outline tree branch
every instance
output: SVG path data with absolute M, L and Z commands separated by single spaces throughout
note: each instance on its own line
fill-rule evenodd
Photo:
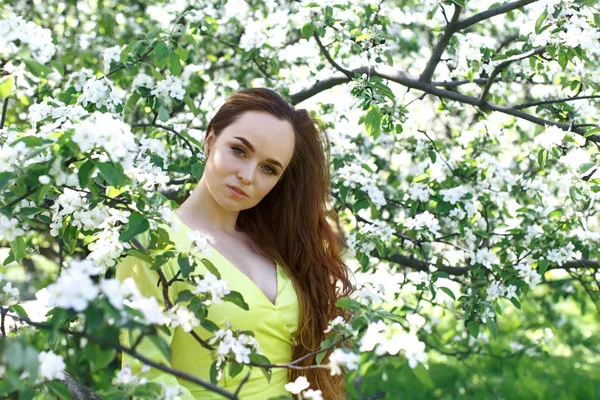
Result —
M 517 117 L 531 122 L 543 126 L 547 125 L 556 126 L 563 130 L 570 131 L 583 136 L 587 130 L 582 129 L 574 124 L 560 123 L 544 119 L 512 108 L 507 106 L 502 106 L 487 102 L 481 104 L 479 98 L 462 94 L 455 91 L 447 90 L 436 86 L 431 83 L 424 82 L 402 71 L 397 71 L 385 66 L 378 68 L 364 66 L 350 70 L 354 74 L 367 74 L 370 68 L 370 76 L 377 76 L 400 84 L 406 87 L 416 89 L 443 98 L 452 100 L 482 108 L 487 111 L 495 111 Z M 332 87 L 350 81 L 347 77 L 338 75 L 319 81 L 311 87 L 302 90 L 290 96 L 291 100 L 294 105 Z M 600 142 L 600 135 L 595 134 L 586 138 L 593 142 Z
M 0 121 L 0 129 L 3 129 L 4 127 L 8 106 L 9 97 L 5 98 L 3 105 L 1 118 Z
M 159 128 L 165 130 L 174 134 L 183 141 L 184 141 L 187 146 L 192 153 L 194 153 L 194 151 L 191 143 L 182 135 L 174 129 L 167 126 L 155 123 L 147 124 L 149 123 L 139 123 L 141 124 L 137 124 L 131 125 L 132 128 L 145 127 L 154 127 Z
M 537 1 L 538 0 L 519 0 L 496 7 L 487 10 L 470 17 L 459 22 L 457 26 L 457 31 L 465 29 L 477 23 L 490 18 L 494 16 L 502 14 L 524 6 Z
M 480 104 L 484 104 L 487 96 L 491 87 L 494 82 L 496 77 L 509 65 L 513 62 L 527 58 L 532 56 L 541 54 L 546 51 L 546 46 L 536 48 L 510 57 L 504 60 L 495 67 L 486 84 L 483 89 L 479 99 Z
M 66 328 L 59 328 L 58 331 L 75 337 L 84 338 L 100 345 L 114 348 L 124 353 L 128 354 L 153 368 L 173 375 L 177 377 L 201 386 L 221 395 L 228 399 L 239 400 L 239 397 L 209 382 L 183 371 L 173 368 L 168 367 L 161 363 L 156 362 L 132 350 L 132 349 L 99 337 L 82 332 L 73 331 Z M 7 314 L 7 316 L 25 323 L 38 329 L 53 330 L 57 330 L 50 324 L 31 321 L 30 319 L 11 314 Z
M 332 66 L 339 71 L 343 73 L 351 80 L 353 76 L 352 72 L 342 67 L 338 64 L 333 59 L 325 47 L 320 40 L 318 33 L 315 31 L 313 35 L 318 45 L 321 52 Z
M 451 20 L 446 26 L 443 34 L 436 46 L 424 70 L 421 74 L 419 80 L 422 82 L 430 83 L 436 67 L 451 38 L 457 29 L 458 21 L 462 8 L 455 4 L 455 11 Z
M 557 99 L 553 99 L 536 101 L 513 106 L 513 109 L 520 110 L 522 109 L 540 105 L 553 104 L 572 101 L 588 99 L 600 99 L 600 95 L 590 95 L 588 96 L 576 96 Z

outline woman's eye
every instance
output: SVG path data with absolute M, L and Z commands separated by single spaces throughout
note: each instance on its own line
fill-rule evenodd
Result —
M 272 168 L 268 166 L 264 166 L 268 169 L 268 173 L 271 174 L 275 175 L 273 174 L 275 174 L 275 170 Z
M 233 150 L 235 154 L 239 155 L 243 155 L 244 153 L 243 149 L 242 149 L 238 147 L 232 147 Z M 237 152 L 238 150 L 239 152 L 239 153 Z

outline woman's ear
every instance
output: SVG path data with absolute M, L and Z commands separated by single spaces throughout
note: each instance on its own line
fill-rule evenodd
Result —
M 214 132 L 212 128 L 211 129 L 205 139 L 204 150 L 204 152 L 207 158 L 208 158 L 210 151 L 212 145 L 214 140 Z

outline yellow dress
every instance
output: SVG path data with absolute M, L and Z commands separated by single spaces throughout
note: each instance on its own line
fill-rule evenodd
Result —
M 277 264 L 277 295 L 274 305 L 250 278 L 242 272 L 211 246 L 209 251 L 192 255 L 200 258 L 205 256 L 219 271 L 222 279 L 228 281 L 229 290 L 241 292 L 250 310 L 245 310 L 230 302 L 212 303 L 208 308 L 208 318 L 222 328 L 226 328 L 226 322 L 230 322 L 233 330 L 253 330 L 262 352 L 272 364 L 290 362 L 292 358 L 292 339 L 298 330 L 299 302 L 291 280 L 281 267 Z M 188 373 L 210 382 L 210 368 L 217 355 L 202 347 L 193 337 L 179 326 L 171 330 L 171 336 L 161 335 L 171 347 L 171 363 L 167 360 L 153 343 L 145 337 L 136 349 L 141 355 L 168 366 Z M 288 381 L 286 368 L 273 368 L 270 384 L 266 379 L 261 368 L 245 366 L 242 372 L 233 378 L 229 376 L 227 367 L 217 385 L 233 393 L 247 373 L 251 372 L 249 379 L 244 385 L 239 395 L 244 400 L 263 400 L 289 394 L 283 387 Z M 117 265 L 116 277 L 121 281 L 129 277 L 134 279 L 142 295 L 147 297 L 154 296 L 163 307 L 162 286 L 157 287 L 158 275 L 146 262 L 132 256 L 128 256 Z M 145 375 L 149 381 L 160 382 L 170 385 L 180 384 L 184 390 L 181 400 L 205 399 L 219 399 L 223 397 L 200 386 L 152 368 Z M 187 234 L 191 230 L 173 212 L 175 226 L 161 225 L 168 232 L 177 249 L 190 250 L 191 242 Z M 187 282 L 176 282 L 169 287 L 169 297 L 173 303 L 179 292 L 186 289 L 191 290 L 195 287 Z M 143 365 L 135 358 L 123 353 L 122 366 L 129 365 L 134 374 L 138 374 Z M 179 269 L 176 258 L 161 268 L 167 279 L 171 279 Z M 129 347 L 138 334 L 130 338 L 127 330 L 122 330 L 120 338 L 122 345 Z M 212 337 L 212 333 L 199 326 L 193 329 L 205 341 Z M 204 274 L 208 271 L 200 261 L 192 274 Z M 148 233 L 136 237 L 146 247 L 148 243 Z

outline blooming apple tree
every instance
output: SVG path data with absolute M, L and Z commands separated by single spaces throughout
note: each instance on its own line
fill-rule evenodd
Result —
M 202 142 L 208 120 L 228 96 L 243 87 L 266 86 L 275 89 L 295 105 L 311 109 L 325 124 L 331 141 L 333 185 L 331 198 L 347 230 L 348 262 L 355 270 L 357 291 L 337 304 L 349 312 L 331 321 L 314 365 L 345 376 L 350 396 L 363 399 L 385 395 L 377 391 L 399 365 L 407 365 L 425 382 L 430 354 L 486 353 L 488 340 L 502 335 L 503 314 L 516 312 L 538 290 L 557 301 L 568 298 L 600 308 L 599 234 L 600 146 L 599 98 L 600 10 L 595 0 L 298 1 L 97 1 L 18 0 L 0 10 L 0 242 L 9 249 L 0 266 L 0 396 L 18 393 L 25 398 L 51 393 L 56 396 L 176 398 L 179 387 L 149 382 L 143 375 L 151 366 L 234 399 L 239 397 L 218 387 L 219 377 L 261 367 L 268 378 L 272 368 L 295 368 L 297 363 L 271 365 L 251 332 L 217 326 L 210 320 L 211 302 L 229 301 L 247 309 L 242 294 L 230 290 L 210 262 L 191 256 L 213 239 L 202 235 L 191 238 L 193 248 L 175 248 L 162 224 L 172 224 L 173 207 L 197 184 L 203 172 Z M 193 377 L 156 362 L 119 343 L 118 332 L 124 329 L 152 339 L 167 358 L 171 352 L 160 334 L 178 326 L 187 332 L 200 325 L 215 335 L 197 340 L 216 354 L 211 377 Z M 164 298 L 143 297 L 132 280 L 115 280 L 114 267 L 125 256 L 138 257 L 158 272 Z M 541 329 L 525 322 L 505 353 L 536 355 L 552 346 L 552 319 Z M 172 261 L 179 266 L 178 278 L 197 287 L 173 299 L 161 267 Z M 321 399 L 322 392 L 302 377 L 286 386 L 292 398 Z M 119 353 L 138 357 L 146 366 L 139 375 L 118 367 Z M 18 264 L 26 269 L 30 289 L 10 280 L 10 269 Z M 199 262 L 211 271 L 205 277 L 189 276 Z M 42 313 L 30 307 L 34 286 Z M 48 271 L 41 259 L 57 267 Z

